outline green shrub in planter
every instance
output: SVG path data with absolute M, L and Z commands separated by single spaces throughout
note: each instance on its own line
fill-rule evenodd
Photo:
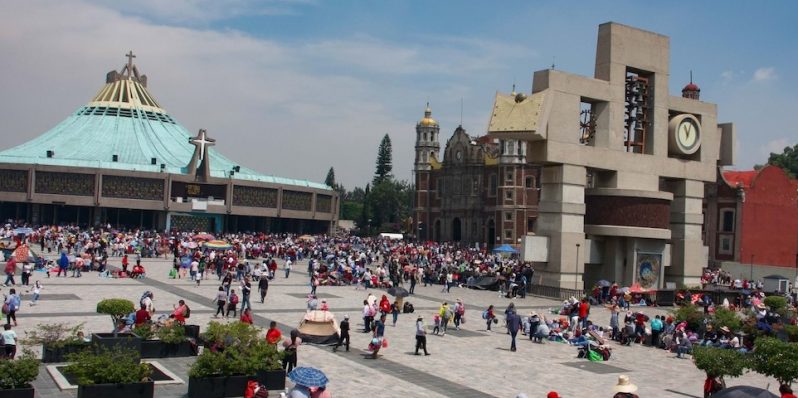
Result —
M 25 332 L 25 337 L 21 342 L 27 346 L 38 345 L 47 346 L 51 348 L 62 348 L 68 345 L 80 345 L 86 343 L 77 335 L 82 332 L 84 322 L 71 327 L 64 323 L 52 323 L 50 324 L 37 324 L 35 329 Z
M 156 333 L 159 339 L 165 343 L 170 344 L 178 344 L 186 341 L 185 331 L 185 327 L 176 323 L 169 326 L 163 326 L 158 329 Z
M 204 350 L 189 370 L 189 376 L 197 378 L 213 376 L 248 375 L 255 375 L 259 371 L 281 369 L 281 354 L 276 347 L 265 342 L 264 338 L 259 335 L 259 330 L 250 325 L 238 322 L 227 324 L 220 324 L 212 321 L 203 336 L 214 348 Z
M 143 324 L 133 328 L 132 331 L 135 335 L 139 336 L 142 340 L 151 340 L 155 335 L 157 333 L 153 330 L 152 325 L 148 324 Z
M 14 360 L 0 360 L 0 391 L 10 389 L 29 388 L 31 383 L 38 377 L 39 371 L 39 364 L 41 362 L 37 359 L 32 351 L 26 349 L 21 356 Z
M 733 332 L 737 332 L 742 326 L 742 319 L 738 316 L 736 311 L 731 310 L 721 307 L 717 307 L 713 316 L 713 320 L 712 322 L 718 330 L 722 327 L 727 327 Z
M 97 313 L 110 315 L 112 319 L 114 328 L 116 328 L 119 321 L 132 312 L 135 311 L 134 304 L 130 300 L 117 298 L 113 298 L 111 299 L 106 299 L 98 302 L 96 309 Z
M 151 371 L 149 366 L 140 362 L 140 354 L 136 351 L 118 348 L 110 350 L 98 347 L 97 349 L 69 355 L 68 359 L 71 363 L 63 370 L 76 378 L 78 385 L 97 384 L 132 383 L 137 383 L 149 377 Z
M 764 304 L 769 307 L 771 311 L 776 312 L 787 306 L 787 298 L 780 296 L 769 296 L 764 299 Z
M 687 322 L 687 326 L 688 330 L 699 331 L 703 324 L 704 316 L 701 309 L 695 305 L 692 304 L 680 307 L 673 311 L 673 316 L 677 324 L 681 322 Z

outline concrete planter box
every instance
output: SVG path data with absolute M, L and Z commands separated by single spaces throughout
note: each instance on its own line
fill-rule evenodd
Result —
M 82 385 L 78 386 L 77 398 L 104 398 L 108 397 L 119 398 L 154 398 L 154 381 L 147 382 L 123 384 L 119 383 L 115 384 L 104 384 Z
M 259 371 L 257 374 L 258 382 L 264 385 L 268 390 L 273 391 L 281 391 L 285 389 L 286 372 L 284 368 L 279 370 Z
M 141 343 L 142 339 L 137 335 L 130 333 L 118 333 L 116 336 L 112 333 L 92 333 L 92 342 L 95 346 L 105 348 L 111 350 L 117 347 L 119 347 L 132 350 L 136 352 L 141 352 Z
M 0 389 L 0 398 L 34 398 L 35 391 L 33 387 L 27 387 L 29 388 L 5 389 Z
M 197 378 L 189 377 L 188 398 L 213 398 L 236 397 L 243 396 L 248 379 L 253 376 L 239 375 L 235 376 L 228 376 L 206 377 Z
M 198 355 L 198 350 L 191 342 L 187 341 L 175 344 L 164 343 L 162 340 L 143 340 L 141 343 L 141 358 L 147 359 L 152 358 L 186 357 Z
M 53 363 L 66 362 L 66 355 L 80 352 L 87 349 L 90 345 L 86 344 L 71 344 L 60 347 L 52 347 L 45 344 L 42 347 L 42 363 Z

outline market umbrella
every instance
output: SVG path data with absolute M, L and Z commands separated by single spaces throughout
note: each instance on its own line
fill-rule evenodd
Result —
M 600 287 L 608 287 L 611 285 L 609 281 L 605 280 L 601 280 L 597 282 L 597 285 Z
M 630 292 L 630 288 L 628 287 L 622 287 L 622 288 L 618 290 L 623 293 L 627 293 Z
M 303 236 L 299 236 L 298 239 L 299 240 L 310 242 L 315 242 L 316 238 L 310 235 L 301 235 Z
M 21 228 L 17 228 L 13 231 L 15 235 L 29 235 L 33 233 L 33 229 L 32 228 L 24 227 L 19 227 Z
M 213 240 L 205 243 L 205 246 L 211 249 L 219 249 L 224 250 L 229 249 L 232 247 L 228 242 L 220 240 Z
M 712 394 L 712 398 L 778 398 L 778 396 L 764 389 L 750 386 L 733 386 Z
M 319 369 L 308 367 L 296 367 L 288 375 L 289 379 L 296 384 L 308 387 L 320 387 L 325 386 L 329 381 L 325 374 Z
M 393 296 L 398 297 L 408 297 L 409 293 L 405 288 L 401 287 L 392 287 L 387 290 L 387 293 Z
M 208 241 L 212 241 L 215 240 L 215 236 L 211 234 L 207 233 L 199 233 L 192 236 L 193 241 L 194 240 Z
M 518 253 L 520 252 L 508 244 L 504 244 L 493 249 L 494 254 L 495 253 Z

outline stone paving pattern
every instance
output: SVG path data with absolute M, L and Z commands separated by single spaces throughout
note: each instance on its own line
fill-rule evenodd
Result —
M 576 358 L 576 348 L 560 343 L 535 344 L 519 333 L 518 352 L 509 351 L 510 339 L 501 323 L 488 333 L 480 312 L 490 304 L 495 305 L 497 314 L 502 314 L 511 300 L 501 297 L 495 292 L 453 288 L 450 293 L 443 293 L 439 285 L 425 287 L 419 283 L 415 295 L 406 299 L 414 304 L 417 313 L 400 315 L 396 327 L 387 326 L 386 331 L 389 347 L 380 351 L 380 357 L 376 360 L 366 358 L 365 351 L 371 336 L 362 332 L 361 307 L 367 293 L 361 288 L 319 286 L 318 293 L 326 299 L 337 320 L 349 313 L 353 330 L 351 351 L 333 353 L 328 347 L 302 346 L 299 351 L 299 365 L 319 367 L 330 377 L 329 391 L 336 397 L 374 396 L 381 397 L 514 397 L 521 391 L 531 397 L 544 397 L 549 390 L 555 390 L 565 397 L 610 397 L 620 371 L 628 375 L 639 388 L 639 397 L 701 397 L 704 376 L 688 359 L 676 359 L 674 354 L 641 346 L 624 347 L 613 344 L 613 355 L 609 362 L 595 363 Z M 32 279 L 43 282 L 42 298 L 36 306 L 29 306 L 25 300 L 18 314 L 19 327 L 15 328 L 20 337 L 37 324 L 51 322 L 84 323 L 86 332 L 109 332 L 112 328 L 110 317 L 94 313 L 97 302 L 105 298 L 127 298 L 136 303 L 144 290 L 154 291 L 156 312 L 169 312 L 179 299 L 185 299 L 192 310 L 191 324 L 204 325 L 214 319 L 215 305 L 213 301 L 219 283 L 215 278 L 203 280 L 200 286 L 188 280 L 170 280 L 167 275 L 172 262 L 161 259 L 144 259 L 143 263 L 148 271 L 148 278 L 140 280 L 99 278 L 97 273 L 84 273 L 82 278 L 49 278 L 36 271 Z M 299 323 L 306 308 L 305 295 L 310 291 L 304 262 L 298 262 L 287 280 L 281 271 L 271 284 L 265 304 L 260 304 L 258 294 L 253 289 L 252 301 L 255 324 L 265 329 L 271 319 L 277 322 L 285 334 Z M 453 330 L 441 337 L 431 334 L 432 315 L 443 301 L 453 302 L 460 297 L 467 305 L 466 322 L 459 333 Z M 42 364 L 40 375 L 34 384 L 38 397 L 74 397 L 77 391 L 59 391 Z M 529 296 L 525 299 L 513 299 L 522 316 L 534 310 L 542 313 L 560 306 L 560 301 Z M 427 346 L 432 356 L 414 356 L 415 321 L 418 314 L 423 315 L 430 330 Z M 777 391 L 776 381 L 750 372 L 741 378 L 726 380 L 729 385 L 747 384 Z M 157 360 L 188 383 L 187 371 L 195 358 L 173 358 Z M 156 387 L 156 397 L 184 397 L 187 391 L 187 384 Z M 601 325 L 609 325 L 609 310 L 593 306 L 590 319 Z M 667 312 L 668 308 L 643 308 L 650 316 Z M 374 289 L 374 294 L 379 298 L 384 292 Z M 118 263 L 119 258 L 111 258 L 111 264 Z M 216 319 L 225 323 L 234 320 Z M 25 287 L 16 286 L 24 293 Z

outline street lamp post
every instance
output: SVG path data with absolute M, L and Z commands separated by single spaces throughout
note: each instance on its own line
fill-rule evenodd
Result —
M 750 266 L 750 275 L 749 282 L 753 281 L 753 274 L 754 258 L 754 254 L 751 255 Z
M 579 249 L 581 245 L 578 243 L 576 243 L 576 260 L 575 267 L 576 265 L 575 280 L 575 286 L 574 290 L 578 290 L 578 285 L 579 265 L 579 253 L 580 255 Z

